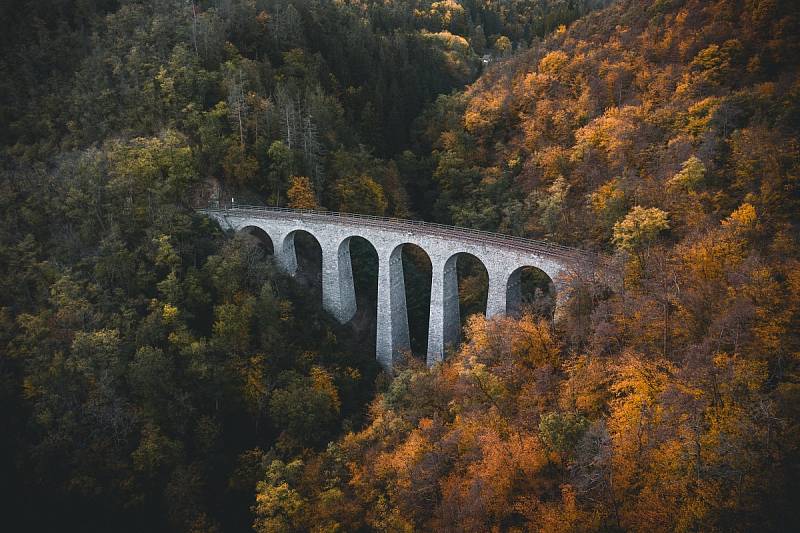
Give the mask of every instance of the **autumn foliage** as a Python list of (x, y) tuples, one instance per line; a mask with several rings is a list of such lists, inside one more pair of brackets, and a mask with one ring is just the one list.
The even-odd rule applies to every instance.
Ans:
[[(620, 2), (553, 35), (543, 43), (492, 68), (463, 93), (441, 98), (429, 109), (423, 138), (433, 150), (436, 217), (457, 223), (559, 239), (603, 251), (601, 265), (569, 280), (565, 310), (553, 324), (527, 314), (519, 319), (470, 317), (464, 343), (437, 368), (405, 367), (371, 405), (369, 426), (348, 435), (305, 466), (309, 474), (321, 464), (338, 463), (337, 488), (342, 507), (329, 526), (387, 531), (789, 531), (800, 523), (797, 507), (800, 422), (800, 292), (798, 226), (798, 11), (792, 2)], [(321, 499), (315, 479), (304, 496), (310, 517), (303, 527), (313, 529)]]
[[(25, 0), (0, 7), (0, 410), (0, 490), (5, 530), (344, 532), (800, 531), (800, 3), (792, 0), (339, 0), (332, 2), (293, 0)], [(543, 239), (584, 249), (587, 262), (557, 281), (557, 311), (542, 312), (554, 295), (547, 279), (529, 277), (522, 316), (483, 318), (484, 271), (475, 264), (458, 275), (464, 341), (432, 369), (411, 353), (397, 369), (381, 369), (374, 357), (378, 261), (374, 249), (355, 237), (349, 241), (358, 308), (355, 319), (342, 326), (321, 309), (319, 250), (297, 235), (298, 272), (294, 278), (281, 274), (268, 254), (277, 244), (253, 228), (230, 234), (193, 208), (208, 201), (225, 203), (236, 202), (414, 218)], [(413, 347), (424, 354), (432, 263), (413, 248), (403, 259)]]

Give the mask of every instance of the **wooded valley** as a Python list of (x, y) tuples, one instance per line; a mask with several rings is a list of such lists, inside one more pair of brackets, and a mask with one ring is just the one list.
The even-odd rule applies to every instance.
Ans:
[[(442, 531), (800, 531), (800, 4), (792, 0), (22, 0), (0, 3), (0, 488), (7, 531)], [(194, 208), (231, 197), (240, 203), (349, 212), (424, 220), (551, 241), (597, 254), (594, 271), (567, 280), (565, 306), (555, 319), (531, 296), (521, 315), (485, 319), (486, 277), (478, 264), (458, 266), (464, 340), (439, 366), (424, 366), (431, 267), (420, 250), (405, 253), (412, 354), (390, 374), (375, 362), (376, 259), (367, 244), (354, 242), (351, 249), (359, 309), (354, 320), (342, 326), (320, 308), (318, 242), (298, 242), (301, 273), (292, 278), (278, 270), (263, 242), (250, 235), (226, 232)], [(532, 296), (542, 280), (525, 281)]]

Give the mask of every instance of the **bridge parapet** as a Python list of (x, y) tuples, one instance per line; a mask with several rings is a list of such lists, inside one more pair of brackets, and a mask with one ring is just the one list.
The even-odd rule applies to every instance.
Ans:
[(244, 216), (270, 219), (292, 217), (329, 223), (347, 224), (360, 223), (369, 226), (406, 231), (413, 231), (511, 247), (519, 250), (554, 256), (567, 261), (585, 261), (592, 255), (577, 248), (561, 245), (547, 241), (437, 223), (410, 219), (404, 219), (371, 215), (318, 210), (246, 205), (236, 205), (231, 207), (203, 208), (197, 211), (212, 215)]

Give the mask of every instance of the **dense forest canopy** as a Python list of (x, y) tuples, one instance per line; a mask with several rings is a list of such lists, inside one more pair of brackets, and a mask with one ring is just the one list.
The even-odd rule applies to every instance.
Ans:
[[(0, 396), (0, 492), (11, 530), (158, 531), (786, 531), (800, 529), (800, 218), (800, 5), (791, 0), (418, 0), (25, 0), (0, 3)], [(341, 325), (321, 311), (314, 241), (298, 239), (301, 274), (291, 279), (277, 270), (258, 235), (230, 235), (191, 208), (221, 197), (262, 204), (418, 218), (560, 242), (599, 253), (596, 270), (566, 280), (565, 306), (552, 321), (531, 304), (520, 317), (482, 318), (485, 278), (474, 264), (459, 274), (466, 339), (441, 365), (428, 369), (412, 356), (390, 376), (374, 362), (375, 257), (365, 242), (351, 244), (360, 307), (355, 321)], [(430, 266), (419, 250), (402, 259), (414, 289), (408, 294), (413, 348), (424, 351)]]

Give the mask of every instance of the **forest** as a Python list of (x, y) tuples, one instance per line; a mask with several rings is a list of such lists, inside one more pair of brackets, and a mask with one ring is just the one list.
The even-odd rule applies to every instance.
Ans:
[[(783, 0), (11, 0), (0, 3), (0, 492), (6, 531), (369, 532), (800, 531), (800, 2)], [(298, 242), (299, 275), (282, 274), (264, 243), (248, 234), (233, 234), (196, 210), (217, 198), (258, 205), (331, 210), (437, 222), (566, 244), (596, 256), (594, 268), (564, 281), (564, 305), (555, 317), (532, 297), (519, 315), (485, 318), (486, 276), (477, 264), (458, 265), (463, 341), (434, 367), (424, 365), (431, 269), (420, 252), (402, 256), (407, 278), (416, 281), (407, 296), (413, 353), (390, 372), (375, 362), (376, 257), (364, 242), (351, 244), (359, 313), (344, 325), (322, 311), (315, 241)]]

